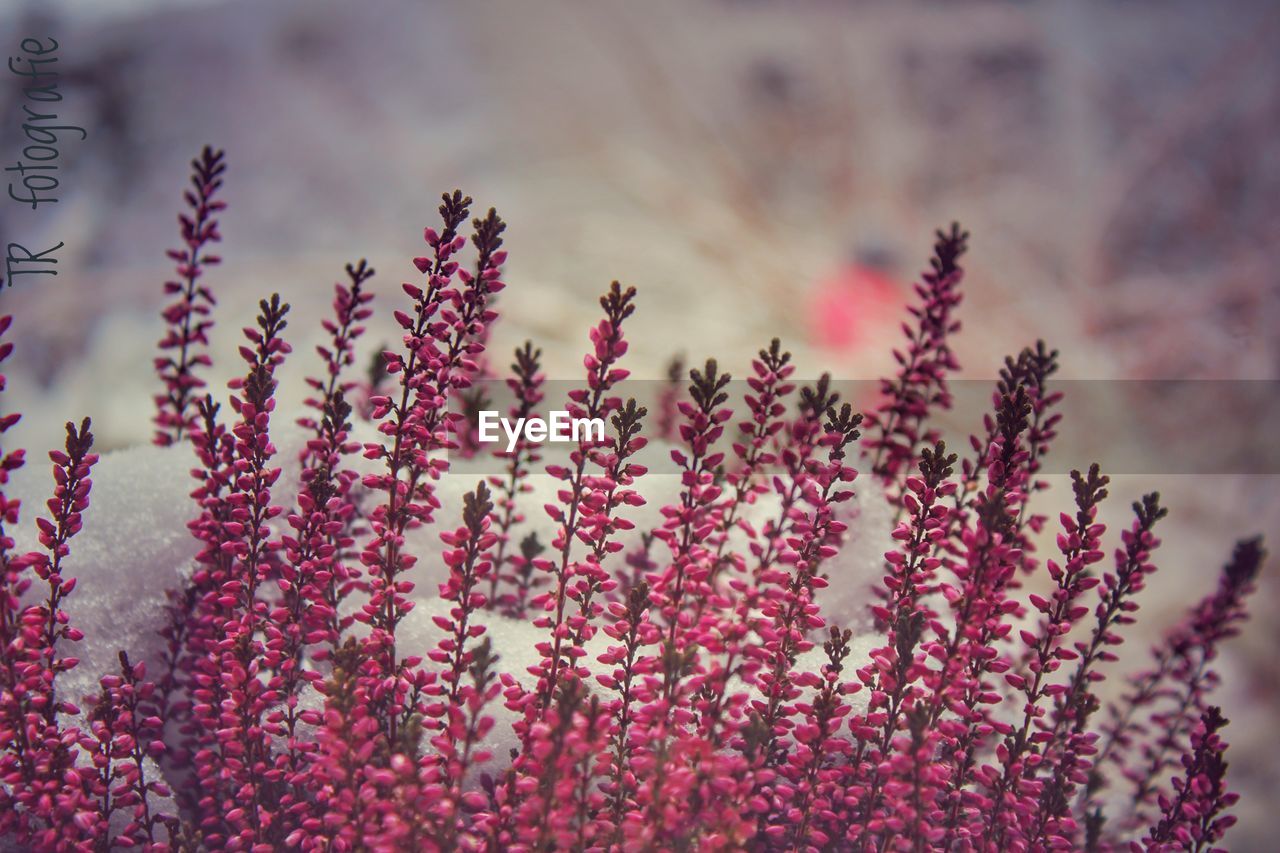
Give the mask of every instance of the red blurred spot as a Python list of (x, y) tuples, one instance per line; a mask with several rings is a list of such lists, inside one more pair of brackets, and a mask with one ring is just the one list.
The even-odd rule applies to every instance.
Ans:
[(856, 263), (849, 263), (819, 282), (810, 301), (810, 326), (812, 343), (819, 348), (847, 352), (865, 344), (871, 331), (895, 320), (902, 303), (898, 282), (881, 270)]

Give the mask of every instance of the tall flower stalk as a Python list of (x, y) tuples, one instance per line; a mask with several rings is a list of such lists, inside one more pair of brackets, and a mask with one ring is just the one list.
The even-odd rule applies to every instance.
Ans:
[(174, 298), (162, 314), (168, 328), (159, 345), (160, 354), (155, 359), (154, 366), (165, 386), (165, 393), (156, 396), (155, 444), (168, 445), (181, 441), (194, 425), (197, 416), (195, 405), (198, 393), (206, 385), (198, 371), (212, 363), (206, 351), (213, 322), (209, 317), (216, 301), (211, 289), (202, 281), (209, 267), (218, 265), (222, 259), (208, 251), (210, 245), (221, 241), (218, 215), (227, 205), (218, 196), (226, 170), (225, 153), (206, 146), (199, 157), (192, 161), (191, 187), (183, 195), (188, 210), (178, 216), (182, 245), (166, 253), (176, 264), (177, 279), (164, 283), (164, 293)]

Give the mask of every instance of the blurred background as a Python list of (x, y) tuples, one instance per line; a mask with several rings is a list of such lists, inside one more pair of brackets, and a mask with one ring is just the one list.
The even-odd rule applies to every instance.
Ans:
[[(502, 351), (530, 336), (546, 350), (551, 379), (575, 376), (598, 295), (616, 278), (641, 290), (629, 365), (639, 377), (663, 377), (672, 355), (715, 356), (740, 375), (754, 352), (777, 334), (796, 354), (801, 374), (873, 379), (891, 368), (902, 306), (930, 248), (933, 229), (958, 218), (972, 234), (958, 351), (967, 378), (993, 379), (1003, 357), (1042, 337), (1061, 350), (1064, 379), (1274, 380), (1280, 367), (1280, 144), (1280, 6), (1272, 2), (1107, 2), (656, 0), (646, 3), (499, 2), (67, 0), (3, 4), (0, 20), (11, 53), (22, 37), (52, 35), (60, 41), (61, 115), (90, 134), (61, 144), (61, 199), (53, 210), (0, 205), (0, 234), (34, 249), (62, 241), (58, 277), (24, 277), (0, 295), (20, 351), (9, 382), (26, 415), (15, 436), (35, 454), (57, 441), (63, 420), (90, 413), (104, 449), (147, 442), (155, 380), (149, 369), (187, 163), (206, 142), (228, 150), (223, 264), (208, 280), (219, 296), (214, 381), (235, 370), (234, 346), (259, 297), (278, 290), (293, 306), (294, 349), (309, 350), (344, 262), (366, 256), (379, 273), (376, 290), (394, 301), (442, 192), (457, 187), (504, 214), (511, 257), (495, 345)], [(1237, 469), (1193, 475), (1116, 476), (1109, 522), (1122, 525), (1129, 500), (1158, 487), (1174, 513), (1133, 653), (1141, 654), (1215, 579), (1236, 537), (1280, 533), (1278, 479)], [(1233, 847), (1267, 849), (1269, 792), (1280, 782), (1280, 750), (1272, 733), (1280, 701), (1278, 589), (1271, 567), (1256, 598), (1255, 620), (1222, 661), (1234, 780), (1245, 793)], [(1258, 401), (1206, 402), (1141, 437), (1155, 446), (1175, 435), (1213, 444), (1225, 424), (1271, 430), (1275, 383), (1256, 382)], [(7, 167), (21, 152), (21, 80), (8, 74), (0, 84), (0, 153)], [(1062, 441), (1085, 440), (1096, 425), (1072, 420), (1069, 399)], [(394, 337), (384, 302), (365, 350)], [(1123, 398), (1120, 419), (1152, 403), (1136, 393)]]

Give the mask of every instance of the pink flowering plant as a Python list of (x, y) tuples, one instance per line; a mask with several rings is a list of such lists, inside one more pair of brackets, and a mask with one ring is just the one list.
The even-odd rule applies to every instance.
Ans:
[[(313, 365), (295, 460), (278, 447), (277, 370), (290, 357), (288, 305), (270, 296), (244, 335), (243, 372), (222, 395), (205, 390), (215, 303), (211, 281), (225, 157), (209, 148), (194, 162), (157, 361), (156, 443), (191, 456), (190, 533), (199, 548), (159, 625), (162, 653), (149, 662), (124, 648), (95, 696), (69, 696), (63, 682), (86, 638), (74, 623), (76, 538), (89, 507), (94, 463), (90, 423), (68, 424), (64, 449), (52, 451), (53, 494), (36, 520), (39, 549), (19, 553), (13, 534), (23, 508), (0, 492), (0, 844), (16, 850), (155, 850), (883, 850), (1214, 849), (1232, 823), (1223, 714), (1211, 701), (1218, 649), (1239, 630), (1264, 553), (1260, 538), (1240, 542), (1214, 590), (1153, 650), (1149, 669), (1127, 676), (1113, 669), (1155, 567), (1165, 506), (1148, 494), (1114, 542), (1099, 519), (1109, 480), (1097, 467), (1071, 474), (1075, 510), (1059, 517), (1053, 554), (1036, 556), (1037, 535), (1054, 530), (1030, 505), (1061, 414), (1052, 381), (1058, 354), (1038, 343), (1008, 360), (965, 458), (940, 441), (932, 417), (949, 406), (967, 234), (956, 226), (939, 233), (879, 404), (861, 415), (823, 378), (804, 384), (776, 338), (751, 362), (741, 403), (732, 399), (729, 374), (714, 358), (664, 384), (653, 414), (623, 393), (635, 290), (612, 284), (588, 336), (581, 385), (554, 402), (533, 343), (518, 347), (504, 376), (489, 344), (503, 282), (505, 224), (493, 210), (475, 218), (463, 193), (445, 194), (401, 303), (386, 307), (401, 333), (368, 381), (354, 372), (355, 348), (374, 310), (368, 263), (348, 265)], [(473, 397), (481, 379), (505, 381), (516, 420), (551, 402), (610, 426), (550, 464), (527, 438), (490, 452), (451, 399)], [(865, 613), (829, 613), (823, 591), (839, 583), (839, 555), (871, 500), (887, 500), (893, 523)], [(645, 445), (659, 443), (674, 467), (675, 495), (649, 519)], [(488, 452), (494, 467), (453, 506), (444, 499), (452, 461)], [(498, 628), (531, 637), (532, 664), (511, 667)], [(24, 461), (22, 450), (0, 449), (0, 488)], [(407, 630), (427, 599), (433, 641)], [(416, 548), (421, 530), (435, 529), (439, 550)], [(439, 582), (436, 603), (414, 593), (428, 578)], [(533, 496), (541, 476), (553, 483), (544, 501)], [(0, 417), (0, 437), (19, 418)]]

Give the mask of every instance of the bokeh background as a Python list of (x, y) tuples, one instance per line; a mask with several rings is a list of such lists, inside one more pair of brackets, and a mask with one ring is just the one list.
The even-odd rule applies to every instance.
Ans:
[[(992, 379), (1003, 357), (1042, 336), (1063, 352), (1064, 379), (1275, 380), (1280, 369), (1280, 144), (1280, 6), (1272, 2), (998, 2), (994, 0), (652, 0), (648, 2), (543, 2), (67, 0), (0, 4), (0, 23), (11, 52), (29, 34), (59, 39), (65, 118), (88, 129), (89, 139), (62, 144), (62, 196), (54, 211), (0, 204), (0, 236), (35, 248), (63, 241), (58, 276), (4, 290), (0, 307), (17, 315), (11, 394), (27, 415), (15, 435), (35, 454), (57, 442), (63, 420), (89, 413), (104, 449), (146, 443), (154, 382), (150, 362), (186, 163), (207, 141), (228, 151), (224, 264), (210, 279), (221, 301), (213, 346), (219, 381), (233, 370), (238, 333), (259, 297), (276, 290), (294, 305), (294, 348), (309, 349), (343, 263), (364, 256), (379, 270), (376, 290), (394, 300), (442, 191), (458, 186), (507, 218), (510, 259), (498, 348), (532, 337), (546, 350), (551, 378), (573, 378), (598, 295), (615, 278), (640, 288), (630, 365), (639, 377), (662, 377), (672, 355), (715, 356), (740, 374), (756, 349), (778, 334), (797, 355), (801, 374), (873, 379), (889, 368), (901, 309), (937, 226), (958, 218), (973, 234), (958, 350), (966, 378)], [(1108, 521), (1119, 527), (1130, 499), (1159, 487), (1174, 513), (1131, 655), (1141, 653), (1193, 598), (1210, 590), (1235, 537), (1280, 533), (1280, 483), (1238, 466), (1230, 471), (1116, 476)], [(1221, 662), (1233, 778), (1245, 794), (1233, 849), (1269, 849), (1269, 795), (1280, 782), (1280, 747), (1276, 743), (1280, 587), (1271, 567), (1256, 596), (1254, 621)], [(1261, 400), (1202, 405), (1139, 435), (1154, 448), (1175, 435), (1213, 444), (1227, 425), (1274, 432), (1274, 384), (1255, 383)], [(7, 166), (21, 151), (19, 78), (0, 80), (0, 151)], [(1103, 426), (1072, 419), (1069, 399), (1063, 442), (1083, 441)], [(1119, 421), (1154, 403), (1138, 393), (1120, 397)], [(376, 323), (366, 349), (394, 337), (390, 324)]]

